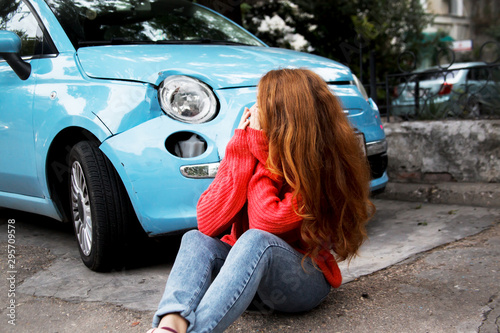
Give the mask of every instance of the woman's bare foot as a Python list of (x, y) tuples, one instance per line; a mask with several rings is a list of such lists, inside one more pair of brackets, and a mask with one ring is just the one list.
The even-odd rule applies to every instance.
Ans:
[(157, 329), (151, 329), (146, 333), (173, 333), (167, 330), (161, 329), (161, 327), (166, 327), (170, 328), (174, 330), (178, 333), (186, 333), (188, 325), (188, 322), (181, 316), (177, 313), (172, 313), (164, 316), (161, 320), (159, 324)]

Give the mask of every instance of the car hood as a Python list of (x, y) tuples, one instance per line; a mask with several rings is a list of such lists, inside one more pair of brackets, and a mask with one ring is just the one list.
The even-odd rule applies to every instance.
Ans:
[(351, 81), (353, 76), (347, 67), (328, 59), (313, 55), (284, 49), (265, 47), (213, 45), (121, 45), (119, 46), (101, 46), (80, 48), (76, 53), (85, 74), (92, 78), (115, 79), (144, 82), (159, 85), (165, 77), (172, 75), (187, 75), (198, 78), (216, 89), (251, 86), (255, 86), (263, 74), (272, 69), (288, 67), (292, 68), (303, 67), (316, 71), (326, 82)]

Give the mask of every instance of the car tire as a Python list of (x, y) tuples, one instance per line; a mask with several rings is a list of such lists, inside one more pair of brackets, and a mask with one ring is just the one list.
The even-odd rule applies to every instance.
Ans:
[(94, 271), (108, 271), (114, 268), (119, 268), (123, 263), (123, 252), (130, 224), (131, 210), (129, 199), (118, 175), (111, 163), (101, 151), (96, 143), (89, 141), (81, 141), (72, 147), (69, 156), (69, 189), (71, 217), (82, 261), (89, 268)]

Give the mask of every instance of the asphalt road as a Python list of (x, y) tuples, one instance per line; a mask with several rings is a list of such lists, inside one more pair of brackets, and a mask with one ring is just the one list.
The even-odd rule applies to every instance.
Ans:
[[(489, 208), (383, 200), (374, 200), (378, 210), (374, 219), (369, 223), (369, 241), (363, 246), (359, 257), (353, 260), (349, 266), (341, 264), (345, 284), (330, 293), (329, 297), (316, 310), (297, 315), (264, 312), (246, 313), (229, 328), (228, 332), (488, 332), (499, 332), (500, 316), (500, 208)], [(95, 273), (88, 270), (80, 261), (76, 243), (69, 226), (35, 215), (0, 209), (0, 332), (146, 332), (160, 297), (178, 245), (179, 237), (170, 237), (148, 243), (138, 250), (126, 269), (109, 273)]]

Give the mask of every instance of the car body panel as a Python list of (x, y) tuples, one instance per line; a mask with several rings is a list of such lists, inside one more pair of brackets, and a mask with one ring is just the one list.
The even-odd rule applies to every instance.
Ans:
[(331, 90), (339, 99), (353, 127), (363, 132), (364, 133), (366, 142), (375, 141), (385, 139), (385, 134), (381, 120), (380, 114), (376, 105), (372, 100), (365, 100), (361, 95), (354, 85), (343, 85), (339, 86), (332, 84), (329, 85)]
[(191, 76), (203, 81), (215, 89), (250, 86), (255, 86), (264, 72), (281, 67), (299, 67), (318, 68), (321, 75), (326, 82), (353, 80), (348, 68), (333, 61), (327, 61), (323, 58), (290, 50), (265, 47), (217, 45), (118, 45), (114, 46), (84, 47), (79, 49), (77, 53), (84, 71), (89, 77), (100, 78), (133, 80), (158, 85), (168, 76), (181, 74)]
[[(133, 115), (136, 108), (147, 99), (145, 93), (140, 101), (136, 93), (137, 89), (127, 89), (128, 83), (120, 82), (116, 83), (94, 82), (82, 76), (78, 68), (73, 54), (60, 54), (55, 58), (39, 59), (37, 67), (33, 74), (38, 82), (34, 99), (35, 109), (33, 119), (33, 126), (37, 140), (35, 141), (36, 159), (37, 165), (41, 166), (47, 164), (46, 160), (51, 143), (57, 134), (68, 127), (83, 128), (101, 141), (118, 131), (122, 127), (131, 128), (130, 124), (124, 125), (127, 121), (135, 125), (145, 120), (149, 113), (149, 108), (140, 110), (134, 113), (140, 115), (140, 119), (134, 119)], [(119, 107), (124, 100), (129, 100), (130, 96), (135, 96), (136, 104), (129, 103), (126, 107)], [(45, 168), (39, 168), (38, 177), (46, 183), (45, 179), (46, 175)], [(101, 119), (112, 119), (114, 114), (116, 120), (105, 123)], [(44, 186), (45, 196), (49, 197), (48, 188)], [(70, 152), (68, 147), (66, 153)]]
[(380, 190), (383, 190), (386, 186), (389, 180), (389, 178), (387, 172), (384, 172), (382, 177), (375, 179), (371, 180), (370, 184), (370, 188), (372, 192)]
[[(36, 164), (34, 158), (35, 153), (32, 117), (33, 109), (33, 97), (36, 79), (32, 76), (25, 80), (20, 80), (10, 67), (6, 62), (0, 62), (0, 89), (2, 93), (0, 96), (0, 142), (9, 144), (0, 144), (0, 192), (16, 193), (22, 195), (41, 197), (43, 196), (40, 190), (40, 185), (36, 175)], [(24, 153), (19, 154), (21, 148)]]

